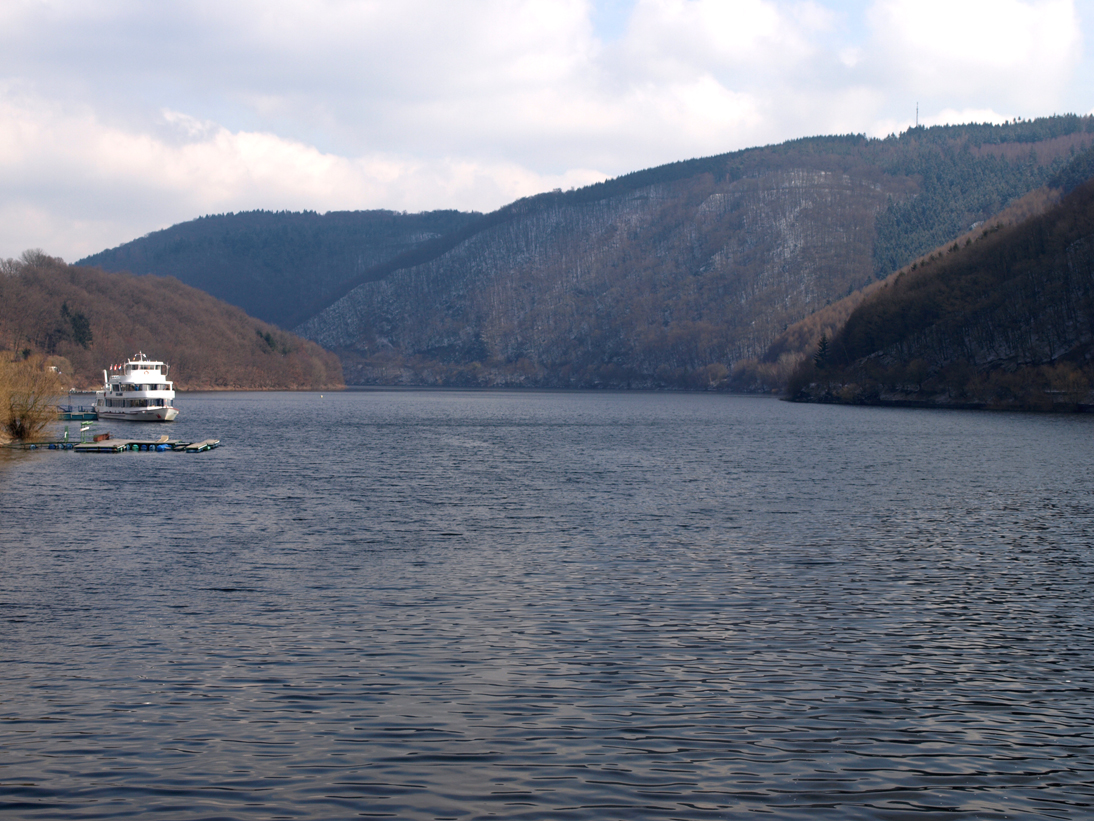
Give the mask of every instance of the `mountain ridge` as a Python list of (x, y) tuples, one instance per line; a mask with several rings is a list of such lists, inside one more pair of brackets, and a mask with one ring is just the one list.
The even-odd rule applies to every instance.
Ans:
[(254, 211), (201, 217), (150, 234), (120, 246), (81, 259), (75, 264), (117, 272), (171, 276), (244, 309), (248, 314), (288, 328), (311, 313), (309, 307), (319, 293), (326, 294), (346, 278), (450, 233), (482, 216), (474, 213), (439, 211), (410, 214), (384, 210), (352, 212), (288, 212)]
[[(925, 250), (927, 242), (983, 219), (1060, 170), (1074, 151), (1091, 145), (1090, 118), (1071, 118), (1072, 132), (1055, 122), (1030, 123), (1011, 128), (926, 129), (890, 139), (869, 141), (862, 137), (816, 138), (666, 166), (571, 192), (538, 195), (503, 208), (488, 227), (431, 259), (359, 285), (295, 331), (339, 352), (349, 381), (373, 384), (531, 385), (550, 387), (730, 388), (729, 374), (740, 361), (759, 356), (788, 324), (871, 282), (878, 276), (872, 221), (879, 214), (895, 214), (892, 223), (920, 219), (933, 201), (951, 200), (942, 218), (920, 230), (919, 244), (903, 248), (890, 241), (889, 256)], [(900, 160), (907, 170), (935, 173), (929, 186), (908, 173), (891, 173)], [(1041, 145), (986, 137), (1020, 136), (1047, 134)]]
[(761, 358), (774, 339), (795, 322), (888, 274), (1042, 185), (1094, 141), (1094, 118), (1069, 115), (1004, 124), (918, 128), (879, 140), (853, 135), (807, 138), (641, 170), (580, 189), (544, 193), (522, 199), (487, 214), (453, 214), (454, 230), (405, 244), (371, 263), (312, 282), (307, 268), (277, 271), (274, 276), (295, 282), (291, 328), (337, 352), (349, 381), (365, 384), (508, 385), (575, 387), (731, 388), (740, 363)]

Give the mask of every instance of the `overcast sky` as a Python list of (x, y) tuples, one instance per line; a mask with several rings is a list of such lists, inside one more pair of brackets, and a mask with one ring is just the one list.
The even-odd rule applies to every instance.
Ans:
[(0, 258), (37, 247), (69, 261), (204, 214), (251, 210), (436, 209), (491, 210), (523, 195), (581, 185), (659, 164), (805, 136), (853, 132), (882, 137), (913, 125), (918, 104), (921, 124), (994, 121), (1094, 110), (1094, 0), (312, 0), (0, 0)]

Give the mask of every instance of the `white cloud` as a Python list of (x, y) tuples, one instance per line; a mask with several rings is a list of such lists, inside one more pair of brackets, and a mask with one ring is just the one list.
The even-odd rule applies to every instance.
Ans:
[[(0, 209), (7, 217), (0, 226), (0, 242), (10, 257), (29, 246), (41, 246), (72, 259), (133, 238), (133, 221), (144, 220), (142, 233), (205, 213), (255, 209), (332, 210), (384, 207), (403, 210), (428, 210), (458, 199), (464, 208), (486, 210), (524, 195), (557, 187), (577, 187), (605, 178), (595, 170), (576, 168), (557, 175), (537, 173), (507, 161), (489, 163), (447, 158), (427, 161), (379, 152), (351, 158), (325, 153), (303, 143), (262, 132), (235, 132), (174, 112), (165, 112), (164, 121), (179, 127), (187, 139), (169, 142), (147, 133), (132, 133), (100, 122), (88, 107), (64, 108), (41, 100), (0, 101), (0, 179), (7, 194)], [(80, 230), (69, 234), (61, 226), (81, 224)], [(89, 213), (111, 215), (100, 219), (88, 218)]]
[(1020, 110), (1039, 107), (1059, 99), (1082, 54), (1079, 24), (1072, 0), (900, 0), (879, 0), (871, 11), (880, 53), (884, 55), (888, 72), (903, 89), (931, 97), (987, 98)]
[(793, 36), (788, 36), (778, 9), (773, 3), (762, 0), (639, 0), (628, 35), (628, 46), (639, 56), (648, 56), (687, 67), (697, 65), (747, 65), (758, 60), (766, 62), (772, 60), (774, 48), (787, 46), (796, 47)]
[(859, 132), (881, 135), (910, 126), (918, 100), (923, 123), (1049, 115), (1063, 98), (1090, 99), (1094, 72), (1081, 71), (1081, 17), (1070, 0), (874, 0), (866, 16), (857, 0), (636, 0), (625, 24), (615, 24), (610, 43), (597, 40), (590, 0), (311, 0), (175, 0), (9, 0), (0, 6), (0, 215), (0, 257), (33, 245), (72, 258), (200, 214), (257, 208), (457, 208), (487, 210), (536, 191), (576, 185), (662, 163), (813, 134)]
[(848, 47), (839, 51), (838, 56), (840, 62), (847, 68), (854, 68), (862, 61), (862, 50), (857, 47)]

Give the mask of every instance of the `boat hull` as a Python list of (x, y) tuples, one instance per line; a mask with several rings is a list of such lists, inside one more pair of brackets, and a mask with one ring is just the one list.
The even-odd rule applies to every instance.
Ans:
[(174, 407), (152, 407), (150, 408), (118, 409), (102, 409), (98, 411), (98, 418), (110, 420), (156, 422), (173, 422), (178, 415), (178, 409)]

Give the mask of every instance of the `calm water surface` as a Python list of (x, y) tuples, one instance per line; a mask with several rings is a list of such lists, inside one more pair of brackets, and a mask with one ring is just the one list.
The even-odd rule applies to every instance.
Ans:
[[(154, 431), (224, 442), (206, 454), (40, 452), (0, 457), (0, 814), (21, 818), (279, 818), (532, 819), (691, 818), (1089, 818), (1094, 816), (1094, 519), (1094, 418), (817, 407), (716, 395), (411, 392), (185, 395), (180, 422)], [(125, 423), (103, 423), (118, 436), (150, 429)]]

